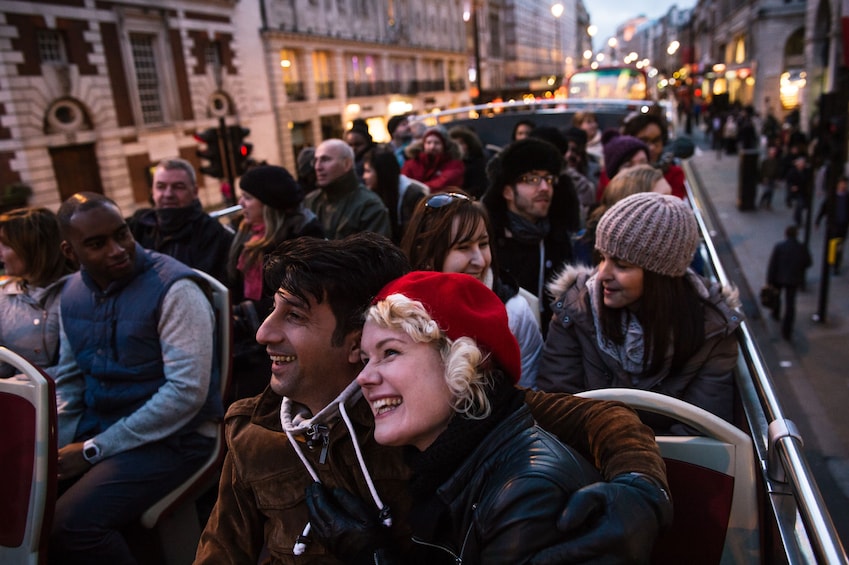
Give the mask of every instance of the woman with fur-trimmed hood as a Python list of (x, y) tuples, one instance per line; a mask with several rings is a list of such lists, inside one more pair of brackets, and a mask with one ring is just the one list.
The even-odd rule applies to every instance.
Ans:
[(415, 142), (406, 148), (405, 152), (408, 157), (402, 168), (401, 173), (428, 186), (432, 194), (445, 191), (449, 187), (462, 188), (464, 179), (464, 166), (458, 147), (448, 136), (444, 128), (437, 126), (428, 129), (424, 134), (421, 143)]
[[(553, 316), (540, 363), (537, 384), (540, 390), (571, 392), (613, 387), (636, 388), (669, 395), (700, 407), (728, 421), (732, 419), (733, 372), (738, 352), (735, 330), (742, 320), (736, 291), (707, 281), (688, 269), (700, 241), (695, 217), (686, 203), (674, 197), (653, 193), (639, 193), (621, 200), (605, 213), (598, 224), (595, 247), (602, 259), (597, 268), (568, 266), (547, 286), (553, 301)], [(652, 415), (641, 416), (657, 433), (694, 434), (692, 428)]]

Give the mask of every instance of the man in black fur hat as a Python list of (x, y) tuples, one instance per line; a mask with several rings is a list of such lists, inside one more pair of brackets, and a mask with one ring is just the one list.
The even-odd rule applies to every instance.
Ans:
[(533, 136), (512, 143), (491, 161), (489, 168), (490, 186), (482, 200), (489, 212), (495, 236), (493, 251), (503, 276), (511, 276), (524, 288), (539, 298), (542, 330), (545, 336), (551, 315), (549, 300), (544, 288), (545, 282), (572, 258), (570, 229), (575, 229), (578, 215), (576, 197), (573, 186), (559, 186), (560, 182), (569, 183), (568, 177), (560, 177), (563, 164), (562, 152), (548, 141)]

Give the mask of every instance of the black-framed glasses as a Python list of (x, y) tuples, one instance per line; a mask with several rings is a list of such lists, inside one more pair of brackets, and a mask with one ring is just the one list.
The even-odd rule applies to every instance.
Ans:
[(518, 177), (518, 182), (535, 186), (539, 186), (543, 180), (547, 182), (548, 185), (553, 187), (557, 179), (557, 177), (551, 174), (547, 175), (530, 174), (526, 174)]
[(452, 192), (446, 193), (438, 193), (428, 198), (425, 204), (425, 208), (431, 208), (435, 209), (443, 207), (457, 200), (471, 201), (471, 199), (464, 194)]

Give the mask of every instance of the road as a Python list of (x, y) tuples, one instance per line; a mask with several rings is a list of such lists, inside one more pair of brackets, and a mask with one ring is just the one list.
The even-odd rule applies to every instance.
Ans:
[(709, 149), (700, 131), (695, 131), (693, 136), (698, 148), (696, 154), (688, 160), (692, 181), (706, 187), (713, 214), (723, 233), (714, 234), (718, 241), (730, 250), (730, 259), (724, 261), (729, 277), (740, 288), (743, 307), (766, 363), (785, 413), (797, 426), (801, 433), (807, 458), (844, 546), (849, 540), (849, 370), (849, 268), (845, 264), (842, 274), (830, 277), (825, 321), (815, 321), (811, 318), (819, 311), (824, 228), (812, 229), (809, 246), (814, 259), (814, 266), (807, 271), (806, 288), (797, 295), (797, 315), (792, 342), (782, 340), (779, 324), (763, 311), (756, 298), (765, 281), (767, 264), (772, 247), (783, 238), (784, 229), (792, 223), (792, 210), (785, 206), (783, 186), (775, 192), (772, 210), (740, 211), (737, 206), (738, 188), (738, 155), (718, 155)]

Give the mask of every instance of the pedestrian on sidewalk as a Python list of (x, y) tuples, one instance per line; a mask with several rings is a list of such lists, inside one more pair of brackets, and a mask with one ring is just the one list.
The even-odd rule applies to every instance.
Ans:
[(781, 176), (782, 164), (778, 154), (778, 148), (774, 145), (767, 147), (767, 157), (761, 162), (760, 173), (761, 181), (764, 190), (759, 200), (759, 208), (768, 210), (772, 210), (772, 199), (776, 183)]
[(804, 284), (805, 270), (813, 264), (809, 250), (797, 239), (798, 230), (796, 225), (790, 225), (785, 230), (785, 240), (779, 243), (774, 247), (769, 260), (767, 272), (767, 283), (783, 292), (785, 305), (783, 318), (781, 318), (781, 293), (771, 316), (776, 320), (781, 319), (782, 338), (787, 341), (792, 340), (793, 326), (795, 319), (795, 304), (797, 288)]
[(786, 203), (788, 208), (792, 207), (794, 220), (797, 227), (801, 227), (803, 223), (804, 214), (809, 204), (810, 196), (810, 171), (807, 164), (807, 158), (803, 155), (798, 155), (793, 161), (792, 167), (788, 171), (786, 177), (787, 192), (786, 195)]
[(838, 179), (833, 200), (827, 196), (821, 205), (815, 221), (815, 226), (818, 230), (823, 219), (826, 219), (827, 235), (828, 239), (838, 239), (833, 266), (833, 274), (838, 275), (841, 267), (844, 245), (849, 227), (849, 178), (844, 174)]

